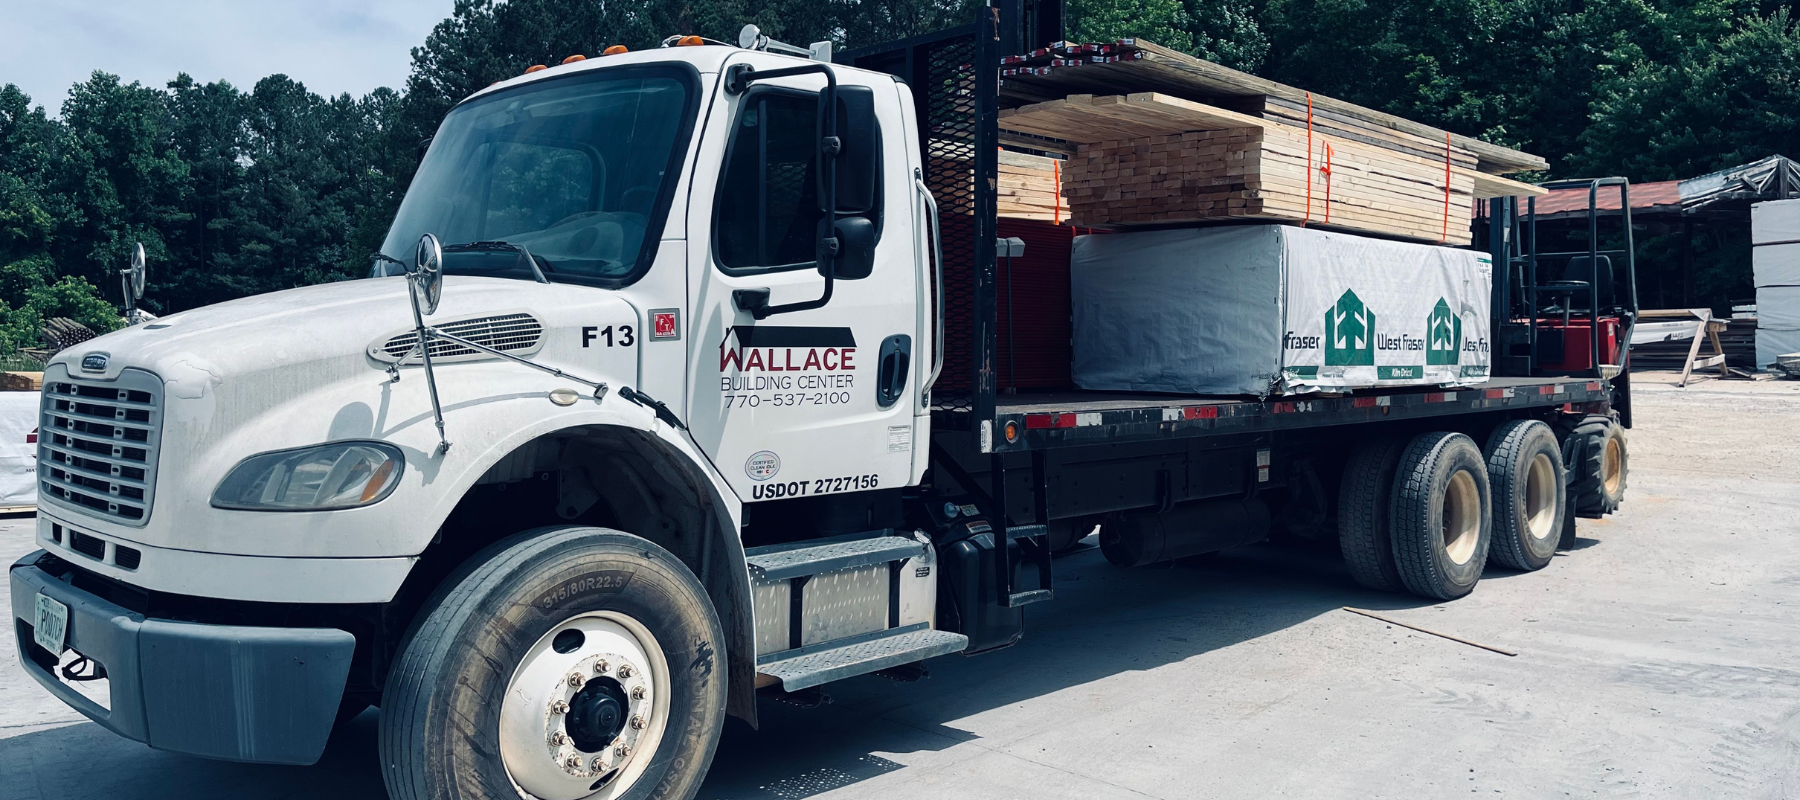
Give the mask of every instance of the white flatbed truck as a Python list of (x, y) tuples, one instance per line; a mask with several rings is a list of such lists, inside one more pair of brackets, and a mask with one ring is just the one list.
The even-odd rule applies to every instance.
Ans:
[[(1625, 374), (1613, 352), (1591, 373), (1498, 378), (1482, 386), (1255, 399), (1070, 391), (996, 392), (994, 241), (992, 76), (1003, 46), (986, 17), (964, 28), (839, 58), (889, 72), (780, 54), (750, 34), (742, 48), (708, 43), (588, 59), (499, 82), (452, 109), (430, 144), (375, 266), (382, 277), (295, 289), (183, 312), (107, 335), (57, 356), (44, 373), (37, 550), (9, 570), (16, 637), (26, 672), (68, 704), (118, 734), (169, 751), (247, 762), (312, 764), (337, 720), (379, 705), (381, 767), (393, 798), (690, 798), (701, 784), (727, 714), (755, 723), (759, 696), (805, 703), (827, 682), (871, 672), (914, 679), (926, 658), (1005, 647), (1022, 637), (1025, 606), (1053, 599), (1052, 554), (1098, 525), (1110, 561), (1142, 565), (1287, 535), (1336, 537), (1359, 582), (1447, 599), (1469, 592), (1490, 560), (1524, 570), (1544, 566), (1573, 529), (1573, 516), (1609, 513), (1623, 493)], [(974, 171), (929, 156), (921, 137), (967, 145)], [(970, 113), (944, 123), (946, 91)], [(968, 315), (946, 335), (946, 305)]]

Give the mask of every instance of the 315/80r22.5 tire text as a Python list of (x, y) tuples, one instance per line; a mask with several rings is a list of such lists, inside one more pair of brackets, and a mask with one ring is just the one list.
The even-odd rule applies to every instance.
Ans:
[(720, 622), (701, 584), (677, 558), (652, 542), (621, 532), (588, 526), (530, 530), (491, 546), (450, 577), (413, 623), (391, 670), (382, 703), (379, 746), (386, 786), (393, 800), (553, 800), (693, 797), (710, 763), (723, 723), (726, 690)]

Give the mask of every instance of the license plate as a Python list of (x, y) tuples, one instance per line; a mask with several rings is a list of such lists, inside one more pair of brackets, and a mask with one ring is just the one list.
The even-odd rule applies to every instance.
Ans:
[(67, 630), (68, 612), (67, 606), (43, 594), (37, 594), (33, 624), (35, 644), (59, 656), (63, 653)]

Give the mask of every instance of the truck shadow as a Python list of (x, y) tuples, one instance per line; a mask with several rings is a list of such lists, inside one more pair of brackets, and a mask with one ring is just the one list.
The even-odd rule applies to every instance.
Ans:
[(1234, 550), (1197, 564), (1163, 564), (1129, 570), (1114, 568), (1094, 549), (1057, 559), (1056, 600), (1028, 608), (1025, 640), (1014, 647), (972, 657), (950, 656), (930, 662), (931, 678), (906, 685), (867, 675), (830, 685), (833, 704), (808, 710), (764, 702), (759, 731), (734, 722), (727, 729), (699, 800), (796, 800), (907, 768), (886, 755), (914, 762), (931, 760), (927, 754), (981, 738), (957, 725), (960, 720), (1133, 672), (1151, 670), (1286, 629), (1347, 605), (1376, 609), (1416, 608), (1434, 603), (1411, 596), (1373, 592), (1357, 587), (1334, 554), (1317, 550), (1256, 546)]
[[(1096, 684), (1127, 673), (1151, 670), (1286, 629), (1348, 604), (1380, 610), (1431, 605), (1410, 596), (1375, 593), (1358, 588), (1332, 553), (1253, 545), (1198, 564), (1157, 565), (1130, 570), (1113, 568), (1092, 548), (1057, 559), (1056, 600), (1027, 610), (1027, 636), (1018, 646), (974, 657), (950, 656), (931, 662), (932, 678), (914, 683), (896, 683), (869, 675), (828, 686), (835, 703), (809, 710), (764, 702), (760, 730), (730, 721), (699, 800), (796, 800), (910, 768), (886, 756), (912, 761), (981, 737), (957, 726), (962, 719), (1089, 684)], [(13, 800), (84, 800), (88, 798), (278, 797), (353, 800), (385, 798), (376, 750), (376, 712), (368, 712), (335, 733), (320, 763), (306, 768), (224, 763), (150, 750), (88, 722), (1, 733), (0, 764), (0, 796)]]

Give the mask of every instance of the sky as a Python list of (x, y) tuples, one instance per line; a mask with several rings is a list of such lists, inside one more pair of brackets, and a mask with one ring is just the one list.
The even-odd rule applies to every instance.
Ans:
[(224, 79), (246, 91), (267, 74), (285, 73), (318, 94), (362, 94), (381, 86), (400, 88), (410, 68), (410, 49), (421, 44), (433, 27), (452, 12), (452, 0), (0, 0), (0, 84), (15, 83), (54, 116), (72, 85), (85, 79), (96, 69), (160, 88), (182, 71), (202, 82)]

